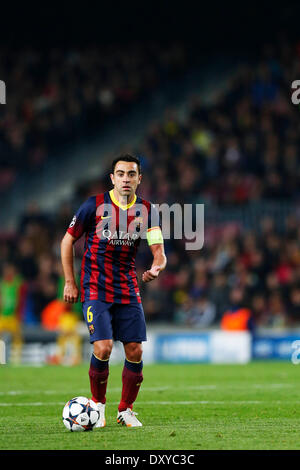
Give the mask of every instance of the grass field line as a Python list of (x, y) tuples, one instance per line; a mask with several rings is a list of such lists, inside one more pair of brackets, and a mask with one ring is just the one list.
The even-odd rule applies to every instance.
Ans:
[[(209, 385), (176, 385), (176, 390), (212, 390), (220, 388), (223, 389), (227, 387), (232, 390), (238, 388), (251, 388), (272, 389), (276, 389), (288, 387), (294, 387), (294, 384), (289, 383), (287, 384), (274, 383), (272, 384), (231, 384)], [(56, 395), (64, 393), (70, 393), (65, 390), (39, 390), (18, 390), (0, 391), (0, 396), (4, 396), (31, 395)], [(146, 392), (158, 392), (163, 391), (174, 390), (174, 386), (144, 387), (143, 385), (142, 390)], [(89, 391), (86, 387), (86, 389), (81, 389), (77, 391), (77, 395), (89, 393)], [(120, 387), (109, 387), (109, 392), (120, 392)]]
[[(36, 390), (32, 391), (26, 390), (10, 390), (8, 391), (0, 391), (0, 396), (10, 395), (11, 396), (31, 394), (55, 395), (67, 392), (64, 390)], [(197, 386), (188, 386), (176, 387), (176, 391), (177, 389), (188, 390), (186, 389), (193, 390), (208, 390), (215, 389), (218, 387), (215, 385), (201, 385)], [(147, 391), (151, 392), (172, 390), (175, 387), (169, 386), (160, 386), (156, 387), (143, 387), (143, 391)], [(121, 387), (113, 387), (108, 389), (111, 392), (119, 392)], [(77, 395), (83, 393), (89, 393), (89, 389), (81, 389), (77, 391)]]
[[(137, 406), (159, 406), (182, 405), (184, 406), (189, 405), (247, 405), (267, 404), (269, 405), (282, 404), (286, 405), (286, 401), (278, 400), (214, 400), (203, 400), (181, 401), (174, 401), (170, 400), (168, 401), (141, 401), (137, 402)], [(36, 406), (64, 406), (65, 402), (61, 401), (51, 402), (44, 401), (34, 402), (10, 403), (0, 402), (0, 407), (31, 406), (35, 407)], [(300, 402), (299, 400), (289, 400), (289, 404), (299, 404)], [(119, 401), (113, 402), (108, 402), (109, 406), (112, 405), (118, 405)]]

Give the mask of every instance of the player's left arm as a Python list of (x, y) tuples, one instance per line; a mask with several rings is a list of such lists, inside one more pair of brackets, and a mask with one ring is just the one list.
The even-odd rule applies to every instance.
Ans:
[(142, 278), (143, 282), (148, 282), (153, 280), (157, 278), (160, 272), (165, 268), (167, 263), (167, 259), (164, 250), (164, 244), (162, 243), (157, 243), (159, 244), (154, 244), (150, 245), (150, 249), (153, 255), (153, 260), (151, 268), (143, 273)]
[(148, 213), (148, 217), (147, 242), (149, 246), (153, 256), (153, 260), (151, 268), (143, 273), (142, 278), (143, 282), (148, 282), (153, 280), (157, 278), (160, 272), (165, 268), (167, 263), (167, 259), (164, 250), (164, 243), (160, 220), (159, 212), (158, 211), (154, 204), (151, 204)]

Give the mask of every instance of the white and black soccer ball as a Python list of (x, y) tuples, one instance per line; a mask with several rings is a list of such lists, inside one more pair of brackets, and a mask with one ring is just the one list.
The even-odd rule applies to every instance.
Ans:
[(80, 431), (91, 431), (94, 427), (98, 420), (100, 415), (96, 403), (92, 400), (85, 397), (80, 396), (70, 399), (66, 404), (63, 409), (62, 419), (64, 424), (67, 429), (73, 432)]

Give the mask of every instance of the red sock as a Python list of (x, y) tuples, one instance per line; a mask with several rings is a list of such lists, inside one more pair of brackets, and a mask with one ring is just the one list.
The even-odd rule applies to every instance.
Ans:
[(122, 374), (122, 385), (123, 383), (121, 400), (118, 409), (120, 411), (124, 411), (128, 408), (132, 408), (133, 404), (137, 397), (141, 384), (143, 380), (143, 376), (142, 372), (143, 362), (139, 363), (131, 363), (125, 359), (125, 362)]
[(91, 361), (90, 367), (89, 369), (90, 387), (92, 395), (92, 400), (96, 402), (106, 403), (106, 394), (107, 384), (109, 372), (108, 361), (102, 361), (98, 359), (93, 355)]

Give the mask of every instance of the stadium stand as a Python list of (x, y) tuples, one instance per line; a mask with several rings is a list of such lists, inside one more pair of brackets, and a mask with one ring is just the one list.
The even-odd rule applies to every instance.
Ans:
[(0, 53), (0, 67), (2, 71), (2, 80), (9, 84), (9, 89), (15, 91), (9, 95), (9, 105), (0, 109), (0, 192), (9, 190), (19, 171), (33, 172), (39, 170), (49, 155), (53, 156), (58, 149), (63, 149), (71, 142), (77, 141), (84, 136), (91, 137), (109, 120), (125, 113), (131, 105), (156, 88), (167, 79), (171, 79), (178, 74), (186, 67), (187, 54), (182, 43), (160, 45), (154, 41), (145, 41), (123, 45), (118, 44), (102, 46), (92, 45), (65, 49), (53, 47), (46, 51), (31, 47), (23, 47), (18, 49), (2, 47)]
[[(292, 326), (300, 324), (300, 231), (298, 227), (299, 213), (299, 109), (291, 104), (287, 91), (293, 78), (299, 69), (299, 45), (282, 42), (276, 46), (265, 45), (259, 61), (252, 65), (241, 63), (229, 86), (213, 105), (206, 105), (196, 96), (192, 96), (184, 119), (175, 109), (167, 110), (161, 122), (153, 122), (139, 147), (130, 149), (141, 157), (144, 176), (140, 194), (156, 203), (205, 203), (205, 244), (201, 252), (183, 251), (181, 240), (166, 240), (168, 268), (156, 281), (146, 286), (141, 285), (144, 308), (148, 322), (164, 322), (201, 328), (220, 325), (223, 313), (241, 308), (249, 308), (255, 326)], [(40, 210), (38, 206), (31, 205), (20, 221), (18, 231), (9, 239), (2, 237), (0, 245), (0, 261), (2, 269), (1, 287), (10, 283), (17, 288), (22, 280), (19, 292), (18, 313), (25, 324), (40, 324), (42, 311), (52, 301), (62, 297), (62, 277), (59, 255), (60, 241), (77, 205), (87, 197), (108, 189), (107, 167), (101, 177), (81, 185), (75, 190), (73, 200), (61, 207), (55, 217)], [(63, 104), (59, 102), (56, 111), (51, 114), (53, 127), (48, 142), (62, 143), (60, 134), (65, 127), (61, 125)], [(68, 65), (76, 70), (85, 65), (89, 74), (95, 63), (95, 53), (70, 56)], [(6, 143), (19, 148), (27, 129), (12, 125), (6, 134)], [(143, 246), (137, 258), (138, 278), (150, 259), (147, 246)], [(69, 96), (70, 109), (85, 122), (84, 103)], [(94, 84), (86, 81), (82, 99), (94, 103)], [(41, 141), (28, 139), (36, 145), (25, 156), (36, 163)], [(123, 99), (126, 103), (135, 98), (124, 92), (118, 102)], [(98, 113), (103, 104), (98, 98), (98, 111), (90, 118), (98, 122)], [(53, 53), (51, 60), (55, 64), (62, 60), (60, 54)], [(130, 53), (125, 64), (139, 68), (141, 64), (129, 60)], [(115, 77), (116, 66), (110, 64), (112, 73), (118, 85), (120, 79)], [(77, 269), (82, 248), (81, 244), (77, 249)], [(44, 91), (54, 98), (55, 92), (46, 87)], [(50, 125), (49, 116), (38, 125)], [(59, 77), (52, 77), (55, 83), (61, 83)], [(149, 75), (156, 84), (153, 70)], [(12, 160), (17, 163), (17, 154)]]

